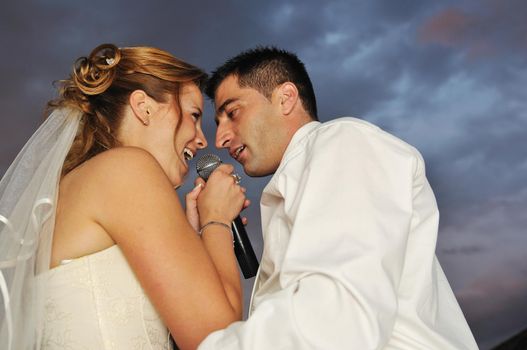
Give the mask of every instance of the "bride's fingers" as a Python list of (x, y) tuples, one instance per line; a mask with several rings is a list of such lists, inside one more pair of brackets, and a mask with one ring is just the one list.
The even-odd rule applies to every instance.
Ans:
[(244, 226), (245, 226), (248, 224), (248, 220), (247, 217), (242, 217), (241, 219)]
[(245, 199), (242, 210), (248, 207), (251, 203), (249, 199)]
[(195, 202), (200, 192), (201, 192), (202, 186), (200, 183), (198, 183), (191, 192), (187, 193), (185, 197), (187, 206), (192, 203)]
[(234, 171), (234, 166), (233, 166), (230, 164), (226, 163), (222, 163), (221, 165), (217, 167), (214, 171), (220, 171), (225, 173), (229, 175)]
[(197, 199), (202, 189), (201, 183), (198, 183), (192, 191), (186, 194), (185, 198), (186, 206), (185, 210), (187, 219), (196, 232), (199, 230), (199, 214), (197, 208)]
[(195, 187), (196, 186), (201, 185), (201, 187), (204, 187), (206, 182), (201, 177), (197, 177), (194, 182)]

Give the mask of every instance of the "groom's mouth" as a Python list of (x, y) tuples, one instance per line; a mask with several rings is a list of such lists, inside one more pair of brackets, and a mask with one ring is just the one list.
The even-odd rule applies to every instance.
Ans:
[(230, 151), (230, 153), (231, 157), (238, 161), (240, 156), (240, 155), (246, 147), (247, 146), (243, 145), (241, 146), (236, 148)]

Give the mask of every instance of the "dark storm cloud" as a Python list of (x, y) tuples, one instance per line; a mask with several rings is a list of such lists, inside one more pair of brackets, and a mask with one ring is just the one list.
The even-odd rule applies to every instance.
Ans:
[(460, 303), (482, 349), (486, 349), (527, 326), (525, 315), (525, 296), (527, 292), (525, 249), (525, 236), (527, 224), (527, 218), (524, 214), (527, 203), (527, 188), (512, 194), (505, 194), (467, 203), (466, 207), (457, 209), (458, 215), (446, 214), (455, 217), (442, 227), (442, 238), (438, 244), (438, 257), (451, 283), (454, 287)]
[[(446, 8), (409, 22), (401, 28), (401, 35), (381, 45), (377, 52), (359, 63), (363, 68), (367, 62), (385, 62), (385, 69), (369, 75), (370, 80), (375, 80), (389, 92), (377, 93), (376, 97), (382, 97), (372, 104), (374, 108), (366, 113), (366, 117), (377, 122), (420, 148), (428, 161), (431, 178), (439, 184), (440, 201), (463, 205), (463, 200), (469, 201), (503, 191), (506, 186), (510, 192), (523, 184), (522, 179), (526, 176), (524, 168), (518, 169), (525, 158), (526, 141), (524, 137), (526, 112), (526, 96), (522, 84), (525, 80), (525, 69), (520, 65), (500, 64), (501, 59), (511, 62), (508, 52), (519, 54), (525, 50), (520, 44), (519, 28), (526, 28), (521, 16), (513, 15), (505, 10), (525, 12), (526, 5), (517, 2), (507, 5), (489, 2), (489, 8), (462, 8), (455, 10), (463, 14), (463, 20), (474, 22), (487, 29), (481, 33), (465, 24), (451, 34), (453, 24), (448, 19), (454, 7)], [(498, 47), (509, 50), (486, 52), (478, 51), (471, 46), (474, 40), (490, 42), (487, 46)], [(462, 191), (443, 191), (444, 184), (457, 184)], [(501, 42), (499, 38), (509, 36), (517, 39)], [(453, 42), (437, 39), (446, 34)], [(502, 175), (502, 184), (496, 181), (497, 174)], [(509, 21), (510, 27), (500, 25), (505, 21)], [(469, 33), (478, 33), (479, 37), (475, 38)], [(398, 29), (392, 25), (392, 31)], [(441, 35), (441, 30), (448, 32)], [(496, 33), (488, 28), (494, 28)]]
[(518, 0), (501, 1), (497, 0), (486, 0), (478, 4), (470, 3), (453, 5), (444, 9), (433, 16), (426, 22), (421, 31), (421, 38), (427, 42), (434, 42), (448, 47), (461, 48), (469, 57), (492, 56), (502, 56), (505, 51), (509, 55), (523, 55), (527, 50), (525, 43), (525, 34), (527, 30), (527, 24), (525, 20), (527, 13), (527, 6), (524, 1)]
[[(481, 348), (487, 348), (501, 342), (508, 337), (513, 335), (523, 329), (527, 324), (525, 320), (518, 322), (522, 314), (527, 307), (527, 301), (525, 297), (527, 293), (527, 274), (525, 272), (520, 277), (514, 274), (509, 274), (507, 268), (514, 270), (518, 269), (518, 264), (507, 266), (499, 266), (491, 268), (488, 272), (499, 278), (499, 283), (494, 283), (491, 279), (485, 278), (478, 278), (458, 293), (458, 298), (464, 306), (465, 313), (475, 335), (480, 341), (479, 343)], [(500, 318), (500, 322), (496, 322), (495, 316), (500, 314), (517, 315), (517, 317)], [(525, 270), (525, 261), (523, 267)]]

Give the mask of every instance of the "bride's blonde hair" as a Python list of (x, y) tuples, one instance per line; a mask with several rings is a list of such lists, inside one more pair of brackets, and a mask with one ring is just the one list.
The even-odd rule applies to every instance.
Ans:
[(136, 90), (142, 90), (158, 102), (166, 102), (170, 95), (174, 96), (179, 107), (179, 91), (182, 84), (195, 83), (201, 90), (207, 77), (202, 70), (181, 60), (162, 50), (150, 47), (137, 47), (119, 48), (112, 44), (104, 44), (95, 48), (88, 57), (80, 57), (75, 63), (69, 79), (59, 81), (59, 97), (47, 103), (50, 109), (66, 107), (82, 110), (81, 125), (64, 163), (62, 174), (66, 174), (85, 161), (105, 150), (119, 145), (116, 136), (121, 121), (124, 108), (128, 103), (129, 95)]

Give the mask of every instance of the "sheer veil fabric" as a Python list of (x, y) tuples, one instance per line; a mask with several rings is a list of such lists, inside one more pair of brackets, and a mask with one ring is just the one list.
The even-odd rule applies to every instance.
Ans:
[(0, 290), (1, 294), (0, 311), (0, 349), (13, 350), (39, 349), (42, 332), (46, 283), (46, 278), (40, 278), (49, 268), (59, 182), (63, 164), (78, 130), (82, 112), (69, 108), (61, 108), (54, 111), (33, 135), (11, 165), (0, 182)]

